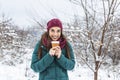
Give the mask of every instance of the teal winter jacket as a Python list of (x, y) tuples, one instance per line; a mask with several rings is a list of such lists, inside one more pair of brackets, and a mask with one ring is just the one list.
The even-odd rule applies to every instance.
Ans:
[(40, 59), (38, 59), (38, 50), (40, 43), (39, 41), (38, 43), (37, 43), (32, 55), (31, 67), (35, 72), (39, 72), (39, 80), (69, 80), (67, 70), (72, 70), (74, 68), (75, 64), (74, 55), (73, 50), (70, 44), (68, 43), (69, 48), (70, 46), (70, 58), (69, 60), (66, 56), (65, 58), (66, 51), (64, 47), (62, 50), (62, 53), (59, 59), (55, 58), (57, 57), (51, 56), (49, 54), (49, 50), (48, 52), (45, 46), (41, 46), (42, 48), (42, 58)]

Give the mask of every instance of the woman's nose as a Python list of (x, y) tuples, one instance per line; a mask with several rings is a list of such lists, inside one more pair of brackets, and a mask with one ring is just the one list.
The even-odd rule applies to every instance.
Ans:
[(57, 32), (55, 32), (54, 35), (57, 35)]

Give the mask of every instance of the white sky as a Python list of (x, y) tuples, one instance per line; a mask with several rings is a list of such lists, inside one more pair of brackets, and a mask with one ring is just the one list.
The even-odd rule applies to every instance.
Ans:
[[(79, 7), (74, 5), (69, 2), (67, 1), (69, 0), (0, 0), (0, 14), (5, 13), (5, 15), (11, 18), (13, 18), (13, 20), (16, 24), (20, 26), (24, 26), (31, 25), (30, 22), (31, 21), (33, 17), (39, 20), (41, 18), (45, 19), (49, 19), (53, 17), (55, 17), (50, 14), (51, 13), (51, 9), (54, 10), (58, 17), (65, 21), (70, 21), (71, 19), (73, 14), (79, 13)], [(74, 6), (76, 7), (73, 7)]]
[[(5, 13), (5, 15), (11, 18), (13, 18), (13, 19), (15, 22), (16, 23), (20, 25), (23, 25), (27, 23), (26, 18), (27, 17), (26, 13), (25, 9), (26, 11), (27, 6), (30, 6), (28, 4), (28, 0), (0, 0), (0, 11), (1, 13), (0, 14)], [(25, 1), (27, 2), (24, 2)]]

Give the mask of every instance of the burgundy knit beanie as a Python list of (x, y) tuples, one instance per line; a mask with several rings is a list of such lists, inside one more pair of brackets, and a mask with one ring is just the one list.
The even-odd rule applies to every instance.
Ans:
[(47, 27), (47, 31), (49, 31), (49, 29), (56, 26), (57, 27), (61, 28), (62, 31), (62, 23), (59, 19), (55, 18), (53, 20), (52, 18), (49, 22), (48, 20)]

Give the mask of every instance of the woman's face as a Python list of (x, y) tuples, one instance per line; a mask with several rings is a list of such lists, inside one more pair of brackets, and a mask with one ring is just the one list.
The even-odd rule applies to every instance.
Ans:
[(49, 34), (50, 38), (54, 41), (56, 41), (60, 38), (61, 34), (61, 28), (60, 28), (56, 26), (49, 29)]

